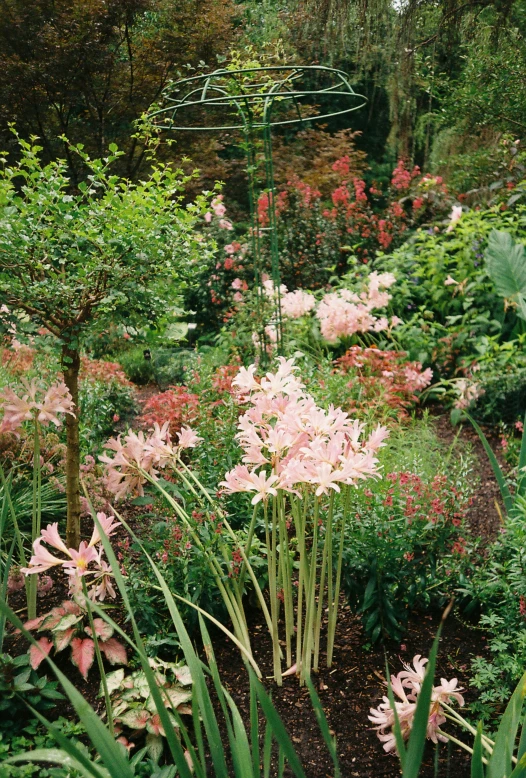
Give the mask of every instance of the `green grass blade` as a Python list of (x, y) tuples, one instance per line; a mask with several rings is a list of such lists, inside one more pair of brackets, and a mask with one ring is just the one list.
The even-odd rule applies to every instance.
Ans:
[[(163, 593), (188, 666), (193, 680), (193, 691), (202, 717), (215, 772), (214, 778), (228, 778), (228, 774), (219, 729), (204, 677), (199, 659), (196, 654), (173, 597), (164, 579), (152, 558), (147, 552), (139, 539), (120, 515), (115, 512), (118, 518), (144, 553), (157, 579)], [(125, 589), (119, 566), (110, 543), (106, 536), (102, 536), (102, 541), (109, 561), (115, 576), (117, 584)], [(192, 778), (185, 759), (182, 772), (186, 778)], [(126, 594), (126, 606), (132, 617), (129, 601)], [(176, 762), (177, 766), (181, 771), (181, 766)]]
[[(505, 509), (509, 515), (513, 509), (513, 499), (508, 487), (503, 473), (493, 451), (490, 446), (486, 437), (477, 422), (466, 412), (464, 413), (473, 426), (479, 437), (487, 454), (493, 469), (495, 477), (498, 483)], [(522, 454), (522, 446), (521, 451)]]
[(525, 753), (526, 755), (526, 719), (523, 724), (522, 730), (517, 753), (517, 759), (520, 760)]
[(514, 769), (509, 778), (525, 778), (526, 774), (526, 754), (523, 754), (516, 764)]
[(267, 718), (266, 723), (264, 738), (263, 751), (263, 768), (264, 778), (269, 778), (271, 766), (272, 744), (273, 737), (272, 736), (272, 728)]
[(99, 531), (104, 549), (123, 600), (124, 605), (129, 615), (133, 631), (136, 646), (142, 669), (145, 674), (152, 697), (165, 732), (168, 745), (173, 758), (182, 778), (192, 778), (192, 774), (187, 763), (181, 744), (175, 732), (154, 674), (150, 666), (127, 593), (126, 586), (110, 541), (104, 532), (94, 511), (92, 510), (93, 520)]
[(523, 430), (518, 465), (518, 474), (517, 493), (521, 496), (526, 496), (526, 473), (523, 468), (526, 468), (526, 413), (525, 415), (523, 425)]
[(334, 778), (341, 778), (341, 772), (338, 758), (336, 740), (330, 733), (329, 726), (319, 698), (310, 677), (306, 677), (305, 682), (309, 691), (315, 714), (319, 727), (332, 759), (334, 767)]
[(260, 759), (259, 736), (259, 727), (258, 704), (256, 690), (255, 690), (252, 676), (250, 676), (250, 720), (251, 746), (253, 765), (253, 773), (256, 778), (260, 778)]
[[(87, 778), (91, 778), (95, 773), (85, 767), (76, 757), (64, 749), (52, 748), (42, 748), (15, 755), (4, 760), (3, 764), (14, 764), (22, 762), (36, 763), (41, 762), (53, 764), (57, 764), (64, 768), (73, 769), (79, 772)], [(110, 775), (105, 771), (96, 773), (97, 776)]]
[(408, 743), (405, 762), (403, 770), (403, 778), (418, 778), (424, 751), (434, 678), (441, 628), (440, 626), (431, 650), (424, 680), (419, 695), (411, 732)]
[(243, 774), (238, 760), (236, 737), (235, 732), (230, 716), (226, 693), (222, 686), (210, 637), (201, 614), (199, 614), (199, 622), (204, 648), (215, 689), (223, 714), (227, 729), (227, 733), (233, 761), (236, 776), (243, 778)]
[(386, 657), (386, 665), (387, 689), (389, 702), (394, 715), (393, 730), (395, 737), (397, 753), (403, 770), (406, 762), (407, 752), (401, 730), (399, 718), (390, 680), (391, 675)]
[(519, 682), (511, 698), (501, 719), (495, 740), (493, 751), (488, 763), (487, 772), (487, 778), (501, 778), (510, 774), (512, 765), (511, 759), (526, 693), (526, 672)]
[(479, 722), (473, 748), (470, 776), (472, 778), (484, 778), (483, 750), (482, 745), (482, 723)]
[[(293, 773), (296, 778), (305, 778), (305, 774), (301, 763), (290, 738), (280, 717), (263, 687), (254, 677), (255, 689), (263, 712), (272, 729), (272, 733), (282, 750)], [(254, 673), (249, 667), (249, 671), (252, 675)]]

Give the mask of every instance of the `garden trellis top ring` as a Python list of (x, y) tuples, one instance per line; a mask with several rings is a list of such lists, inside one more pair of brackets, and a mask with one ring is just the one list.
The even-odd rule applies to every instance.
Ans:
[[(150, 113), (151, 118), (160, 117), (170, 117), (156, 124), (166, 129), (203, 131), (247, 129), (247, 124), (254, 129), (327, 118), (352, 112), (364, 106), (367, 98), (352, 89), (347, 76), (343, 71), (323, 66), (308, 66), (282, 65), (240, 69), (236, 70), (220, 69), (210, 73), (187, 78), (170, 85), (164, 92), (165, 107)], [(237, 115), (230, 123), (225, 121), (215, 126), (189, 120), (189, 108), (205, 108), (208, 113), (215, 108), (232, 108)], [(344, 100), (353, 103), (340, 110), (330, 110), (316, 114), (303, 114), (301, 99), (309, 99), (311, 108), (313, 100), (326, 97)], [(273, 118), (272, 113), (276, 104), (292, 103), (296, 113), (295, 117)], [(323, 79), (328, 83), (315, 89), (310, 85), (303, 88), (300, 83), (308, 74)], [(261, 73), (257, 81), (250, 80)]]

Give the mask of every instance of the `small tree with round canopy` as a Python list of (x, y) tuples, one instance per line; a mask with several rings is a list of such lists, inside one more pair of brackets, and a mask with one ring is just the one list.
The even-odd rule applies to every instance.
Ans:
[[(153, 164), (148, 177), (135, 184), (111, 173), (112, 165), (121, 153), (112, 145), (106, 158), (92, 160), (79, 145), (71, 148), (80, 157), (86, 173), (85, 181), (73, 189), (65, 159), (42, 164), (36, 137), (27, 142), (19, 138), (20, 160), (10, 167), (6, 155), (1, 155), (0, 184), (0, 299), (11, 308), (25, 313), (55, 336), (61, 349), (61, 365), (65, 383), (77, 408), (81, 343), (94, 323), (117, 318), (121, 311), (150, 319), (164, 315), (181, 290), (191, 266), (200, 260), (207, 248), (195, 226), (206, 209), (206, 196), (200, 196), (192, 203), (184, 205), (182, 199), (187, 177), (169, 165)], [(67, 495), (67, 544), (77, 548), (80, 541), (80, 479), (79, 414), (67, 417), (66, 491)]]

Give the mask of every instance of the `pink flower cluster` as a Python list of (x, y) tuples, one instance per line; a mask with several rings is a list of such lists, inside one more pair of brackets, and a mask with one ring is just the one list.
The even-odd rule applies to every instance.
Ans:
[[(61, 566), (70, 578), (70, 589), (72, 593), (77, 594), (81, 591), (80, 578), (87, 576), (92, 576), (89, 589), (90, 599), (103, 601), (107, 594), (114, 599), (116, 595), (111, 582), (111, 569), (107, 563), (102, 557), (103, 553), (99, 531), (95, 523), (89, 543), (82, 541), (78, 549), (68, 548), (62, 539), (58, 531), (58, 523), (52, 523), (41, 531), (41, 536), (36, 539), (33, 544), (33, 555), (30, 560), (29, 567), (20, 569), (25, 575), (40, 574), (56, 566)], [(109, 537), (121, 523), (114, 521), (114, 517), (98, 512), (97, 517), (104, 533)], [(60, 551), (65, 556), (61, 558), (53, 555), (43, 544), (44, 543)]]
[[(413, 659), (413, 667), (404, 663), (405, 669), (396, 676), (391, 676), (391, 685), (393, 692), (399, 699), (394, 701), (396, 708), (403, 738), (407, 741), (412, 728), (418, 698), (425, 675), (425, 666), (429, 659), (416, 655)], [(427, 737), (435, 743), (439, 741), (446, 742), (448, 738), (441, 732), (440, 727), (447, 721), (442, 704), (448, 704), (455, 699), (461, 707), (465, 704), (456, 677), (450, 681), (442, 678), (440, 685), (433, 688), (427, 728)], [(368, 717), (374, 726), (386, 752), (396, 751), (396, 741), (393, 729), (395, 718), (388, 696), (383, 696), (383, 702), (375, 709), (371, 709)]]
[(313, 489), (317, 497), (329, 493), (330, 488), (339, 493), (341, 484), (354, 485), (361, 479), (377, 475), (377, 460), (374, 455), (388, 435), (386, 428), (378, 426), (368, 438), (363, 440), (364, 425), (355, 420), (351, 421), (346, 413), (331, 405), (327, 411), (318, 407), (295, 375), (294, 360), (278, 357), (279, 366), (275, 373), (268, 372), (259, 382), (255, 376), (255, 365), (240, 370), (233, 382), (244, 401), (249, 401), (252, 407), (239, 419), (237, 438), (244, 452), (243, 462), (225, 475), (225, 479), (220, 485), (227, 492), (255, 492), (252, 505), (276, 495), (278, 489), (298, 494), (298, 487), (303, 486)]
[(219, 220), (218, 224), (221, 229), (232, 230), (234, 225), (227, 219), (223, 218), (226, 212), (226, 208), (222, 201), (223, 199), (223, 195), (218, 195), (211, 201), (212, 212), (206, 212), (204, 218), (207, 223), (211, 223), (214, 214)]
[(293, 319), (298, 319), (310, 312), (315, 306), (316, 301), (313, 295), (300, 289), (298, 289), (293, 292), (288, 292), (281, 298), (281, 311), (283, 316)]
[(325, 295), (321, 301), (316, 312), (320, 325), (321, 335), (330, 343), (334, 343), (340, 338), (359, 332), (373, 331), (378, 332), (389, 329), (400, 323), (398, 317), (392, 317), (391, 322), (385, 317), (377, 318), (372, 314), (373, 310), (384, 307), (388, 304), (391, 296), (384, 290), (390, 287), (397, 279), (390, 273), (379, 274), (374, 272), (369, 275), (366, 290), (358, 295), (345, 288)]
[(471, 405), (475, 403), (477, 399), (485, 393), (485, 391), (478, 383), (463, 378), (457, 380), (456, 383), (455, 388), (459, 398), (454, 403), (454, 407), (461, 410), (468, 409)]
[[(16, 432), (24, 422), (35, 419), (46, 427), (50, 422), (58, 427), (62, 424), (59, 414), (67, 413), (74, 415), (74, 404), (67, 388), (63, 382), (57, 382), (53, 384), (46, 390), (41, 389), (34, 378), (31, 383), (21, 380), (27, 392), (20, 397), (9, 387), (5, 388), (0, 399), (0, 407), (5, 411), (0, 426), (0, 432)], [(45, 393), (37, 400), (38, 393)]]
[(161, 427), (156, 423), (149, 435), (128, 431), (121, 442), (121, 434), (116, 438), (111, 438), (104, 447), (116, 452), (113, 458), (105, 454), (98, 458), (106, 464), (104, 480), (105, 486), (119, 500), (130, 494), (144, 496), (143, 486), (148, 480), (148, 476), (156, 481), (160, 469), (175, 461), (181, 450), (195, 447), (200, 439), (190, 427), (184, 427), (177, 433), (178, 441), (176, 445), (172, 445), (168, 421)]

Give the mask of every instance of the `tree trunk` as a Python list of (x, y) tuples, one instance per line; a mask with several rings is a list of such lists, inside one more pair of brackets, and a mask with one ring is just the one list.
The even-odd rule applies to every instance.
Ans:
[(66, 485), (67, 507), (66, 541), (68, 547), (77, 549), (80, 543), (80, 451), (79, 428), (79, 404), (78, 379), (80, 367), (80, 354), (78, 349), (71, 348), (64, 344), (62, 348), (62, 370), (65, 383), (70, 393), (75, 406), (75, 416), (66, 413), (67, 450), (66, 455)]

